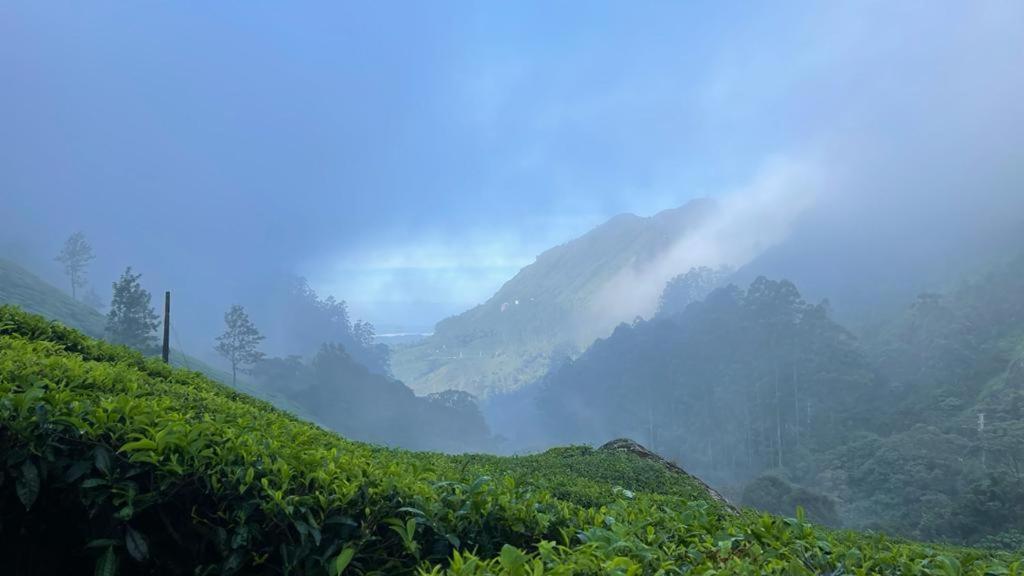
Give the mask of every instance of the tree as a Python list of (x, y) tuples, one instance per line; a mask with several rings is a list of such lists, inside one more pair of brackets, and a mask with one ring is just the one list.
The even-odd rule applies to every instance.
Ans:
[(704, 266), (692, 268), (687, 272), (671, 279), (666, 285), (659, 300), (659, 306), (657, 314), (661, 316), (669, 316), (681, 313), (689, 304), (703, 300), (714, 290), (722, 286), (733, 273), (732, 269), (725, 266), (714, 269)]
[(142, 288), (139, 282), (142, 274), (132, 274), (132, 268), (128, 266), (118, 282), (113, 283), (113, 295), (107, 321), (106, 331), (109, 339), (113, 342), (126, 345), (144, 352), (152, 352), (156, 346), (156, 337), (154, 333), (158, 326), (159, 317), (151, 306), (151, 294)]
[(83, 232), (78, 231), (68, 237), (61, 251), (55, 260), (63, 264), (65, 271), (69, 278), (71, 286), (73, 299), (76, 299), (77, 289), (85, 285), (86, 281), (86, 266), (94, 257), (91, 246), (87, 241)]
[(261, 360), (265, 355), (256, 349), (264, 339), (250, 319), (242, 306), (234, 304), (224, 316), (226, 327), (225, 332), (217, 338), (216, 351), (231, 363), (232, 371), (232, 385), (235, 385), (238, 370), (246, 372)]
[(276, 310), (279, 315), (276, 322), (281, 328), (281, 334), (287, 353), (305, 356), (314, 354), (324, 342), (341, 344), (349, 355), (375, 373), (389, 375), (390, 349), (385, 345), (375, 342), (373, 325), (359, 320), (353, 324), (345, 301), (329, 296), (322, 299), (303, 277), (291, 277), (277, 287), (281, 306)]
[(353, 337), (358, 344), (364, 348), (371, 349), (375, 344), (375, 328), (370, 322), (364, 322), (360, 320), (353, 324), (352, 329), (352, 333)]

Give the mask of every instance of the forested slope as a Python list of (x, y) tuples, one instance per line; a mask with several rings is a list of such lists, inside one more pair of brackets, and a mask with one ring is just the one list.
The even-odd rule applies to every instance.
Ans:
[[(406, 385), (380, 372), (386, 368), (386, 356), (362, 334), (362, 341), (356, 340), (368, 325), (363, 323), (350, 324), (344, 303), (317, 297), (303, 280), (296, 279), (284, 299), (294, 322), (306, 324), (304, 349), (314, 349), (307, 361), (297, 356), (266, 358), (236, 383), (237, 388), (353, 438), (395, 446), (456, 452), (471, 450), (484, 451), (492, 445), (491, 434), (473, 399), (462, 393), (449, 391), (418, 398)], [(13, 304), (96, 337), (103, 337), (106, 318), (96, 310), (75, 300), (18, 265), (0, 259), (0, 305)], [(172, 348), (170, 360), (173, 365), (200, 372), (223, 383), (231, 382), (231, 375)], [(310, 340), (311, 335), (335, 339), (326, 344)], [(369, 359), (374, 371), (359, 361)]]
[(596, 336), (607, 334), (615, 323), (594, 322), (596, 299), (601, 290), (618, 274), (650, 263), (691, 232), (715, 210), (715, 204), (709, 200), (694, 200), (681, 207), (660, 212), (650, 217), (621, 214), (577, 238), (545, 251), (531, 264), (523, 268), (484, 303), (458, 315), (439, 322), (433, 335), (416, 344), (397, 347), (392, 358), (394, 374), (422, 394), (451, 388), (470, 392), (479, 397), (510, 390), (532, 383), (546, 373), (553, 360), (586, 348)]
[(1024, 270), (1024, 257), (1015, 258), (969, 280), (948, 294), (924, 294), (885, 326), (860, 339), (831, 319), (827, 303), (807, 304), (792, 283), (758, 278), (746, 290), (732, 286), (716, 290), (701, 302), (663, 308), (677, 311), (621, 328), (547, 378), (538, 405), (552, 439), (593, 442), (609, 435), (634, 435), (716, 483), (748, 495), (751, 503), (798, 502), (820, 511), (820, 520), (892, 531), (913, 537), (1024, 548)]
[(965, 282), (947, 294), (922, 294), (887, 328), (864, 342), (871, 358), (890, 379), (888, 401), (876, 404), (874, 409), (885, 415), (885, 428), (833, 456), (833, 460), (849, 471), (844, 498), (860, 503), (856, 509), (862, 519), (870, 518), (910, 534), (970, 541), (985, 538), (1024, 548), (1024, 349), (1024, 255), (1003, 263)]
[(593, 345), (584, 355), (549, 376), (538, 404), (556, 438), (592, 442), (609, 434), (635, 436), (718, 483), (749, 480), (767, 468), (805, 469), (811, 455), (841, 442), (845, 434), (876, 419), (867, 402), (884, 391), (884, 385), (851, 334), (829, 319), (826, 306), (806, 304), (792, 283), (758, 278), (746, 291), (732, 286), (714, 291), (703, 301), (690, 305), (682, 313), (620, 326), (612, 336)]
[(985, 552), (904, 543), (876, 535), (828, 532), (798, 520), (729, 512), (688, 476), (673, 473), (664, 465), (623, 452), (570, 448), (525, 458), (457, 457), (389, 450), (347, 441), (194, 373), (178, 370), (9, 307), (0, 307), (0, 564), (11, 574), (124, 573), (199, 574), (312, 574), (419, 573), (441, 574), (699, 573), (800, 574), (841, 573), (908, 574), (1021, 574), (1021, 558)]

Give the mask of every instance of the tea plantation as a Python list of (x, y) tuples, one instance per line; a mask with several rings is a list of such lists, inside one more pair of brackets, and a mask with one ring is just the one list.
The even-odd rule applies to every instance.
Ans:
[(629, 453), (570, 447), (528, 457), (452, 456), (385, 449), (349, 441), (192, 372), (172, 368), (9, 306), (0, 308), (0, 574), (511, 574), (838, 574), (1024, 575), (1024, 560), (1013, 555), (899, 541), (881, 535), (826, 531), (802, 520), (735, 511), (713, 500), (695, 479)]

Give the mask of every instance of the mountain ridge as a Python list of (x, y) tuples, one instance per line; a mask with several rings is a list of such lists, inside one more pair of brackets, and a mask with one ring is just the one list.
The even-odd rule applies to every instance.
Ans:
[(578, 237), (544, 251), (503, 285), (484, 303), (439, 322), (433, 335), (415, 344), (395, 347), (392, 359), (394, 375), (422, 394), (449, 388), (467, 391), (480, 396), (520, 387), (541, 377), (555, 359), (576, 354), (598, 337), (609, 334), (615, 323), (596, 326), (587, 318), (600, 290), (622, 271), (642, 267), (663, 253), (714, 213), (718, 203), (710, 199), (694, 199), (680, 207), (668, 209), (646, 217), (628, 213), (617, 215)]

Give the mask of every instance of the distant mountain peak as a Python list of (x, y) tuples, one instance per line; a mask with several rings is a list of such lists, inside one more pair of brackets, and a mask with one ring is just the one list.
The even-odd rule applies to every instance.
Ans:
[[(617, 323), (634, 319), (593, 313), (608, 285), (626, 271), (641, 269), (660, 257), (714, 213), (717, 203), (709, 199), (699, 199), (646, 217), (628, 213), (619, 214), (580, 236), (543, 252), (531, 264), (524, 267), (483, 304), (438, 323), (435, 334), (414, 345), (395, 348), (392, 365), (395, 374), (421, 394), (452, 388), (465, 390), (480, 396), (516, 388), (542, 377), (554, 358), (575, 355), (597, 337), (607, 335)], [(656, 306), (663, 281), (651, 300), (651, 314)]]

